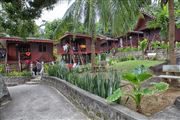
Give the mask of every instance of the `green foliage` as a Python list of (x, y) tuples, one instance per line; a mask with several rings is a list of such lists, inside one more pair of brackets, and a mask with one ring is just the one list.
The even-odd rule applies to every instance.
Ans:
[(4, 9), (8, 12), (9, 16), (9, 17), (14, 18), (19, 18), (23, 20), (35, 19), (40, 17), (43, 9), (52, 9), (54, 4), (58, 2), (59, 0), (30, 0), (26, 1), (22, 0), (1, 0), (1, 2), (0, 2), (2, 5), (3, 9)]
[(61, 63), (57, 64), (57, 63), (54, 65), (50, 65), (48, 68), (48, 73), (50, 76), (54, 76), (58, 77), (62, 79), (66, 79), (68, 75), (69, 72), (66, 66), (64, 65), (66, 64)]
[(107, 97), (107, 101), (109, 101), (109, 102), (118, 100), (122, 95), (123, 97), (123, 93), (119, 87), (117, 90), (115, 90), (111, 96)]
[(107, 54), (105, 53), (101, 53), (101, 60), (106, 60), (106, 58)]
[[(71, 16), (69, 17), (68, 17), (60, 21), (62, 22), (58, 23), (55, 29), (51, 29), (54, 30), (53, 33), (53, 39), (56, 39), (57, 40), (61, 37), (67, 32), (74, 32), (73, 29), (74, 31), (73, 27), (74, 29), (74, 23)], [(76, 31), (78, 33), (84, 33), (85, 32), (85, 28), (84, 28), (82, 23), (78, 22), (77, 24), (78, 28), (77, 26)]]
[(5, 72), (5, 66), (2, 64), (0, 64), (0, 74), (6, 73)]
[(151, 44), (152, 49), (168, 49), (169, 44), (164, 42), (165, 41), (161, 42), (157, 41), (153, 41)]
[(160, 31), (160, 35), (163, 40), (167, 40), (168, 36), (168, 23), (169, 19), (168, 10), (167, 6), (162, 7), (164, 8), (159, 8), (155, 13), (156, 19), (152, 21), (149, 21), (148, 23), (148, 27), (151, 28), (158, 28), (162, 29)]
[(57, 64), (53, 65), (50, 65), (48, 69), (48, 74), (51, 76), (55, 76), (67, 81), (79, 87), (92, 93), (100, 96), (105, 98), (110, 95), (112, 94), (112, 92), (116, 90), (120, 85), (120, 78), (117, 72), (112, 70), (105, 74), (106, 73), (102, 73), (92, 74), (88, 73), (81, 75), (79, 73), (79, 69), (73, 69), (70, 71), (68, 71), (66, 67), (62, 64)]
[(180, 42), (176, 42), (176, 47), (179, 48), (180, 48)]
[(107, 100), (110, 102), (112, 102), (116, 100), (121, 97), (126, 95), (130, 97), (134, 100), (136, 104), (136, 108), (138, 112), (142, 112), (141, 109), (141, 105), (140, 105), (142, 97), (145, 95), (150, 95), (167, 90), (169, 85), (168, 84), (163, 82), (158, 83), (154, 83), (153, 82), (152, 87), (148, 88), (143, 88), (142, 85), (143, 82), (151, 77), (152, 75), (150, 74), (146, 71), (144, 71), (144, 67), (140, 66), (142, 67), (136, 69), (136, 71), (139, 70), (139, 72), (133, 73), (127, 73), (122, 76), (124, 80), (126, 80), (131, 83), (131, 84), (133, 87), (132, 91), (127, 93), (121, 90), (120, 88), (115, 91), (112, 95), (107, 97)]
[(138, 66), (144, 65), (144, 66), (146, 69), (150, 67), (150, 66), (154, 66), (162, 63), (165, 61), (161, 61), (147, 60), (129, 60), (131, 61), (127, 61), (119, 62), (112, 66), (112, 68), (118, 70), (119, 72), (120, 70), (122, 74), (129, 72), (133, 72), (134, 70), (134, 69), (138, 68)]
[(16, 76), (21, 77), (22, 76), (27, 77), (31, 77), (31, 72), (29, 71), (24, 71), (20, 72), (16, 71), (11, 71), (13, 72), (7, 73), (6, 72), (5, 76), (12, 76), (10, 77)]
[(140, 44), (139, 48), (140, 46), (140, 50), (145, 51), (145, 49), (146, 49), (148, 44), (148, 40), (147, 39), (143, 39), (145, 40), (140, 41), (139, 46)]
[(129, 47), (125, 47), (127, 48), (118, 48), (118, 52), (125, 52), (138, 51), (138, 48), (131, 47), (133, 48)]
[(44, 32), (44, 37), (49, 39), (53, 39), (54, 33), (54, 32), (57, 28), (60, 23), (61, 25), (62, 20), (58, 19), (56, 19), (51, 22), (46, 22), (45, 25), (45, 32), (44, 30), (45, 34)]

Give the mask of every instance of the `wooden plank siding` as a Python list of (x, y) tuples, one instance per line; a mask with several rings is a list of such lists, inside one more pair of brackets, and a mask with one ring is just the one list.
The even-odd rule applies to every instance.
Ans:
[[(22, 53), (21, 50), (22, 50), (22, 46), (28, 46), (26, 52), (28, 51), (30, 52), (30, 56), (25, 56), (27, 57), (25, 61), (22, 57), (20, 57), (21, 63), (25, 63), (26, 60), (31, 60), (29, 61), (33, 62), (37, 59), (41, 60), (39, 61), (49, 62), (54, 61), (53, 54), (53, 42), (50, 40), (35, 38), (30, 38), (25, 41), (18, 37), (0, 37), (0, 41), (1, 40), (6, 42), (6, 48), (5, 48), (7, 51), (7, 63), (10, 64), (14, 63), (18, 63), (19, 57), (20, 56), (23, 54), (24, 55), (26, 55), (26, 53)], [(42, 44), (46, 46), (45, 51), (39, 51), (39, 45)]]

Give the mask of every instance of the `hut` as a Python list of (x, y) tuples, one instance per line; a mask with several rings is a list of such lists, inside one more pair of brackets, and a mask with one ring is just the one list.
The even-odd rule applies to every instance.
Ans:
[[(143, 39), (145, 38), (148, 39), (148, 45), (150, 45), (152, 41), (161, 41), (161, 38), (159, 32), (160, 34), (160, 28), (148, 28), (148, 22), (156, 19), (155, 17), (142, 11), (142, 15), (140, 15), (137, 21), (137, 23), (134, 29), (134, 31), (129, 32), (122, 36), (118, 37), (119, 42), (120, 40), (121, 46), (121, 47), (125, 47), (129, 46), (134, 47), (134, 46), (136, 47), (138, 46), (138, 42)], [(175, 40), (179, 42), (180, 40), (180, 28), (176, 28), (175, 34), (176, 36), (175, 35)]]
[[(92, 53), (91, 48), (92, 40), (90, 36), (82, 34), (75, 34), (75, 35), (71, 33), (66, 33), (65, 35), (60, 38), (60, 42), (56, 45), (57, 49), (59, 55), (62, 55), (62, 59), (67, 63), (78, 63), (82, 64), (89, 63), (91, 59), (91, 55)], [(99, 35), (96, 37), (95, 48), (95, 54), (99, 54), (101, 53), (110, 51), (112, 48), (117, 47), (118, 40), (113, 38), (107, 37), (103, 35)]]
[(40, 61), (47, 62), (54, 61), (53, 54), (53, 44), (52, 40), (47, 39), (35, 38), (28, 38), (25, 40), (19, 37), (0, 37), (0, 42), (1, 46), (0, 51), (1, 60), (0, 62), (6, 65), (14, 65), (16, 68), (17, 69), (21, 70), (23, 65), (25, 64), (29, 64), (34, 62), (38, 59)]

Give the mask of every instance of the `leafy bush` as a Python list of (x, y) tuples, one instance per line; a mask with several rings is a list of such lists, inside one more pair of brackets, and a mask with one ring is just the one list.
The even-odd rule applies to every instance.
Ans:
[(167, 49), (169, 45), (169, 44), (164, 42), (163, 40), (163, 42), (155, 41), (151, 43), (152, 49)]
[(56, 63), (55, 65), (51, 65), (49, 66), (47, 72), (48, 70), (48, 74), (51, 76), (55, 76), (58, 77), (62, 79), (66, 79), (69, 71), (68, 70), (64, 63), (58, 63), (60, 64)]
[(5, 72), (5, 66), (1, 64), (0, 65), (0, 74), (4, 74)]
[(180, 48), (180, 42), (176, 42), (176, 47), (179, 48)]
[(138, 51), (138, 48), (134, 47), (127, 47), (125, 48), (118, 48), (118, 50), (116, 51), (121, 52), (125, 52)]
[(21, 77), (22, 76), (27, 77), (31, 77), (31, 72), (29, 71), (24, 71), (20, 72), (16, 71), (13, 71), (9, 73), (4, 74), (6, 75), (4, 76), (9, 76), (13, 77), (14, 76)]
[(112, 70), (107, 73), (108, 74), (103, 73), (99, 73), (95, 74), (87, 73), (83, 75), (80, 76), (79, 73), (79, 69), (73, 69), (70, 71), (68, 71), (65, 65), (57, 64), (55, 65), (53, 65), (49, 66), (48, 70), (48, 74), (51, 76), (55, 76), (67, 81), (79, 87), (92, 93), (100, 96), (105, 98), (113, 93), (113, 91), (117, 89), (120, 85), (120, 78), (117, 72)]
[(102, 53), (101, 56), (101, 60), (106, 60), (106, 55), (107, 57), (106, 53)]
[(136, 108), (137, 112), (142, 112), (141, 107), (141, 101), (143, 96), (146, 95), (150, 95), (167, 90), (169, 85), (168, 84), (163, 82), (158, 83), (154, 83), (153, 82), (152, 87), (148, 88), (143, 88), (142, 85), (143, 82), (151, 77), (151, 74), (150, 74), (145, 70), (143, 66), (140, 66), (142, 67), (136, 69), (135, 71), (137, 72), (133, 73), (129, 73), (123, 74), (124, 81), (125, 80), (126, 80), (131, 83), (132, 87), (133, 87), (132, 91), (127, 93), (127, 92), (121, 90), (121, 88), (119, 88), (115, 91), (113, 93), (111, 96), (107, 97), (107, 100), (110, 102), (116, 101), (118, 99), (123, 96), (128, 96), (128, 97), (127, 101), (128, 100), (130, 96), (133, 100), (134, 100), (136, 104)]
[(149, 40), (145, 39), (141, 41), (140, 42), (139, 44), (140, 46), (139, 45), (140, 49), (141, 50), (144, 52), (147, 47), (148, 43), (148, 41)]

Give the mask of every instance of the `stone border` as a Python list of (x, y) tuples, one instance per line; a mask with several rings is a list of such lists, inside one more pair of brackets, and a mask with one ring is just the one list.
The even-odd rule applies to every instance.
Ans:
[(30, 77), (26, 77), (22, 76), (23, 77), (2, 77), (4, 81), (7, 86), (13, 86), (26, 83), (26, 82), (30, 81), (31, 78)]
[(11, 100), (11, 98), (9, 92), (5, 83), (3, 79), (3, 78), (0, 77), (0, 107), (5, 103)]
[(106, 100), (96, 95), (92, 94), (73, 85), (65, 81), (55, 77), (42, 77), (42, 84), (44, 84), (49, 85), (54, 87), (70, 100), (73, 103), (79, 108), (87, 114), (90, 118), (94, 119), (113, 120), (148, 120), (149, 118), (143, 115), (129, 109), (128, 108), (121, 105), (113, 104), (110, 105), (110, 104), (106, 102)]

